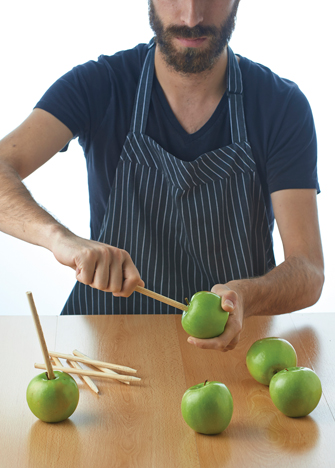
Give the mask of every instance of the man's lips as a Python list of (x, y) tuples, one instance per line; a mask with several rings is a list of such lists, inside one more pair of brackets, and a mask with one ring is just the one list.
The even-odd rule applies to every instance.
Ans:
[(199, 47), (208, 39), (205, 37), (197, 38), (193, 39), (191, 38), (187, 38), (177, 37), (177, 39), (181, 45), (182, 45), (186, 47)]

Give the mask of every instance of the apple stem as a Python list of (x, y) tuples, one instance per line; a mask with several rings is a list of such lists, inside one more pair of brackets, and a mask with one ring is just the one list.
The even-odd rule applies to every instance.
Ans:
[(204, 385), (205, 386), (208, 381), (209, 380), (205, 380)]
[(190, 305), (189, 302), (188, 298), (186, 296), (185, 301), (188, 306)]

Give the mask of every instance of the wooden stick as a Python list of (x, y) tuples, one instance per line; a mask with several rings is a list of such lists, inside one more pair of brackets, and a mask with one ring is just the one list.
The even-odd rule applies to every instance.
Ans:
[[(99, 389), (98, 388), (90, 378), (86, 376), (80, 376), (80, 377), (95, 393), (99, 393)], [(64, 367), (60, 360), (56, 357), (52, 357), (52, 359), (55, 365), (61, 367), (59, 366)], [(69, 364), (78, 369), (82, 369), (79, 364), (75, 362), (69, 361)]]
[(98, 366), (111, 369), (122, 371), (124, 372), (135, 373), (137, 372), (137, 370), (127, 367), (109, 363), (104, 362), (90, 359), (61, 353), (52, 351), (49, 351), (49, 355), (53, 357), (57, 357), (67, 359), (72, 361), (76, 361), (81, 362), (85, 364), (91, 364), (94, 366)]
[(164, 303), (172, 306), (178, 309), (185, 311), (188, 309), (188, 305), (181, 303), (169, 298), (149, 290), (140, 286), (136, 286), (135, 291), (157, 300)]
[[(98, 388), (92, 380), (88, 376), (80, 375), (80, 377), (95, 393), (99, 393), (99, 389)], [(68, 361), (71, 366), (77, 369), (84, 369), (75, 361)], [(58, 360), (58, 362), (60, 362), (58, 358), (52, 358)]]
[(58, 366), (62, 366), (64, 367), (60, 360), (56, 357), (52, 357), (51, 359), (53, 363), (53, 365)]
[[(53, 366), (53, 370), (59, 370), (71, 374), (84, 375), (92, 377), (103, 378), (126, 381), (140, 381), (141, 378), (133, 376), (122, 375), (118, 374), (113, 374), (83, 369), (80, 370), (78, 369), (59, 366)], [(40, 369), (46, 369), (45, 364), (39, 363), (35, 363), (33, 367)]]
[[(107, 373), (117, 374), (113, 370), (98, 366), (93, 366), (95, 367), (101, 371)], [(83, 353), (79, 352), (78, 350), (74, 350), (72, 354), (78, 357), (84, 357), (88, 359), (92, 359), (91, 358)], [(129, 385), (129, 381), (122, 381), (122, 383)]]
[(46, 344), (42, 328), (40, 322), (36, 307), (34, 301), (32, 293), (28, 290), (27, 296), (31, 311), (34, 321), (37, 332), (45, 363), (47, 371), (47, 376), (49, 380), (55, 379), (55, 375), (53, 371), (52, 365), (50, 361), (49, 355)]

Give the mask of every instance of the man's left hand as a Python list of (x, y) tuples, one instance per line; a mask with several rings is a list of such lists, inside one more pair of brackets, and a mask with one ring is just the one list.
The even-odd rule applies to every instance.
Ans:
[(212, 349), (224, 352), (234, 349), (239, 341), (240, 335), (242, 329), (244, 316), (243, 304), (242, 297), (237, 292), (230, 289), (228, 285), (218, 284), (212, 288), (212, 292), (222, 297), (221, 307), (230, 314), (224, 331), (220, 336), (209, 339), (200, 339), (193, 337), (188, 338), (189, 343), (203, 349)]

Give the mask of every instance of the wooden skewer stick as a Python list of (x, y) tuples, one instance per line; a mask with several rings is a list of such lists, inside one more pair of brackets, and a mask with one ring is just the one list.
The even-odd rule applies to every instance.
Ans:
[(122, 371), (124, 372), (135, 373), (137, 372), (137, 370), (127, 367), (105, 362), (90, 359), (61, 353), (52, 351), (49, 351), (49, 355), (53, 357), (57, 357), (66, 359), (68, 360), (81, 362), (85, 364), (90, 364), (94, 366), (100, 366), (106, 368)]
[[(99, 391), (98, 388), (90, 378), (86, 376), (81, 376), (80, 374), (80, 378), (96, 393), (100, 392)], [(64, 366), (59, 359), (60, 358), (54, 357), (52, 357), (52, 361), (53, 361), (55, 366), (61, 367), (65, 367)], [(69, 361), (68, 361), (71, 366), (76, 368), (78, 369), (82, 369), (78, 363), (77, 362)]]
[(27, 296), (31, 311), (34, 321), (38, 336), (42, 351), (47, 371), (47, 376), (49, 380), (55, 379), (55, 377), (46, 344), (39, 318), (36, 307), (34, 301), (32, 293), (28, 290)]
[[(99, 393), (99, 389), (98, 388), (92, 380), (88, 376), (80, 375), (80, 377), (95, 393)], [(84, 369), (75, 361), (68, 361), (71, 366), (77, 369)], [(60, 362), (58, 358), (53, 358), (56, 359)]]
[[(99, 389), (98, 388), (90, 378), (86, 376), (80, 376), (80, 377), (95, 393), (99, 393)], [(52, 357), (52, 360), (56, 366), (63, 367), (64, 367), (60, 360), (56, 357)], [(69, 361), (69, 364), (76, 368), (82, 369), (79, 364), (75, 362)]]
[(154, 292), (140, 286), (136, 286), (135, 291), (157, 300), (164, 303), (172, 306), (178, 309), (185, 311), (189, 308), (187, 305), (174, 300)]
[[(95, 367), (101, 371), (107, 373), (117, 374), (117, 373), (113, 371), (113, 370), (98, 366), (93, 366)], [(72, 354), (78, 357), (84, 357), (88, 359), (92, 359), (91, 358), (83, 353), (79, 352), (78, 350), (74, 350)], [(122, 383), (129, 385), (129, 381), (122, 381)]]
[(54, 366), (62, 366), (64, 367), (60, 360), (58, 358), (54, 357), (51, 358), (52, 361)]
[[(113, 374), (97, 371), (92, 371), (84, 369), (76, 369), (71, 367), (55, 366), (54, 365), (53, 369), (62, 371), (66, 373), (72, 374), (83, 375), (92, 377), (103, 378), (126, 381), (140, 381), (141, 378), (133, 376), (123, 375), (117, 374)], [(35, 363), (33, 367), (40, 369), (46, 369), (46, 365), (41, 363)]]
[(58, 358), (54, 357), (50, 358), (52, 359), (53, 365), (54, 366), (64, 367), (60, 360)]
[[(90, 377), (82, 375), (78, 376), (83, 379), (87, 384), (95, 393), (99, 393), (99, 389), (98, 388), (95, 384), (90, 378)], [(68, 361), (69, 364), (73, 367), (77, 369), (83, 370), (83, 368), (75, 361)], [(55, 366), (60, 366), (64, 367), (60, 360), (56, 357), (52, 357), (52, 359), (55, 364)], [(113, 371), (108, 369), (105, 369), (106, 372), (109, 372), (114, 374), (119, 375)], [(125, 381), (121, 380), (120, 382), (124, 383), (129, 385), (131, 383), (129, 381)]]

